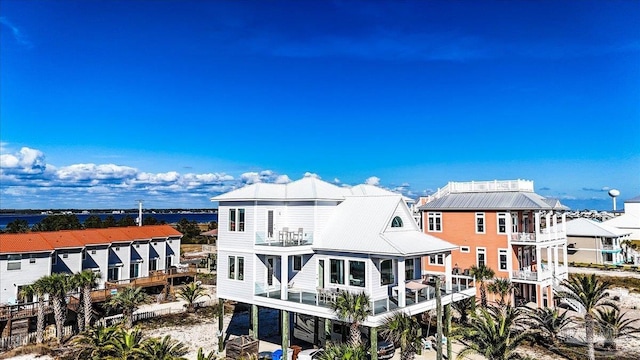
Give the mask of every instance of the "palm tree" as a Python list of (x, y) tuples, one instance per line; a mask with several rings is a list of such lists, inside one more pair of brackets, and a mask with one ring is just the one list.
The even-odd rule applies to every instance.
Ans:
[(476, 281), (480, 282), (481, 300), (481, 306), (486, 309), (487, 306), (487, 291), (485, 281), (494, 277), (495, 273), (492, 269), (483, 265), (478, 266), (474, 265), (470, 268), (470, 274), (474, 277)]
[(515, 351), (524, 341), (530, 338), (532, 332), (524, 330), (522, 323), (523, 319), (521, 310), (508, 305), (504, 307), (498, 307), (492, 306), (480, 309), (479, 313), (473, 314), (469, 329), (460, 329), (459, 334), (465, 341), (465, 346), (461, 352), (457, 356), (458, 359), (464, 358), (468, 355), (473, 353), (482, 355), (489, 360), (507, 360), (519, 358), (519, 355)]
[(197, 357), (196, 360), (215, 360), (216, 358), (215, 352), (213, 351), (212, 351), (209, 353), (208, 354), (204, 352), (203, 348), (199, 348), (197, 353)]
[(367, 355), (365, 351), (362, 346), (354, 346), (350, 344), (346, 344), (344, 343), (336, 345), (329, 343), (325, 350), (318, 358), (320, 360), (333, 360), (337, 359), (350, 360), (363, 360), (367, 359)]
[(475, 310), (476, 305), (476, 301), (475, 297), (468, 297), (461, 300), (452, 303), (453, 308), (459, 313), (460, 317), (460, 324), (466, 325), (468, 321), (468, 314)]
[(198, 283), (193, 282), (178, 290), (177, 297), (186, 301), (187, 303), (186, 305), (188, 312), (195, 312), (195, 304), (198, 299), (202, 297), (209, 297), (206, 288), (202, 287), (202, 285)]
[(369, 296), (365, 292), (357, 293), (353, 293), (346, 291), (339, 291), (339, 292), (335, 299), (330, 303), (331, 309), (335, 311), (338, 318), (346, 322), (351, 323), (350, 330), (350, 343), (355, 347), (362, 345), (361, 333), (359, 327), (360, 323), (365, 320), (372, 312), (371, 304)]
[(596, 319), (601, 330), (605, 337), (605, 347), (607, 347), (615, 350), (617, 347), (615, 342), (616, 338), (628, 336), (634, 338), (638, 338), (640, 333), (640, 328), (634, 325), (640, 321), (640, 319), (635, 319), (625, 318), (626, 313), (624, 314), (620, 313), (617, 309), (596, 309)]
[(126, 330), (119, 328), (107, 347), (110, 353), (107, 359), (112, 360), (127, 360), (154, 359), (146, 351), (146, 343), (143, 339), (142, 331), (138, 328)]
[(392, 342), (401, 349), (400, 356), (402, 360), (408, 359), (412, 359), (420, 346), (420, 327), (416, 319), (410, 316), (400, 312), (396, 312), (386, 319), (381, 331), (381, 335), (388, 341)]
[(85, 328), (91, 326), (92, 319), (93, 315), (93, 306), (92, 302), (91, 293), (92, 289), (96, 287), (98, 281), (101, 277), (100, 272), (95, 272), (91, 270), (85, 270), (81, 272), (74, 275), (74, 281), (77, 286), (81, 288), (81, 295), (82, 303), (79, 305), (83, 306), (84, 320), (82, 324)]
[(184, 356), (190, 351), (183, 343), (171, 338), (168, 334), (161, 339), (151, 338), (144, 345), (145, 352), (151, 359), (158, 360), (185, 360)]
[(62, 342), (63, 331), (63, 327), (66, 320), (66, 295), (70, 287), (69, 275), (60, 273), (54, 273), (38, 280), (43, 288), (42, 291), (49, 294), (53, 303), (54, 317), (56, 325), (56, 335), (58, 342)]
[(108, 355), (113, 341), (118, 334), (118, 328), (114, 326), (106, 327), (100, 324), (98, 326), (90, 328), (73, 339), (74, 345), (79, 348), (76, 358), (78, 360), (82, 359), (95, 360), (99, 360)]
[(557, 293), (557, 297), (562, 298), (570, 299), (580, 304), (584, 309), (585, 313), (584, 317), (585, 323), (585, 335), (588, 348), (588, 360), (595, 360), (594, 337), (594, 315), (597, 308), (608, 307), (618, 310), (616, 304), (609, 300), (609, 296), (607, 291), (611, 285), (609, 282), (597, 279), (595, 274), (590, 275), (582, 274), (576, 274), (561, 283), (564, 289)]
[(141, 304), (145, 303), (148, 299), (148, 295), (142, 291), (142, 288), (126, 287), (110, 298), (106, 305), (111, 308), (117, 309), (121, 309), (125, 320), (125, 325), (127, 329), (133, 328), (133, 314)]
[(36, 341), (39, 344), (44, 341), (45, 315), (45, 304), (44, 300), (45, 290), (43, 282), (41, 280), (37, 280), (37, 281), (30, 285), (23, 287), (20, 295), (24, 298), (30, 298), (36, 296), (38, 301), (37, 314)]
[(573, 322), (566, 311), (561, 314), (558, 309), (544, 308), (539, 308), (531, 312), (530, 321), (536, 332), (542, 336), (542, 340), (551, 345), (555, 344), (558, 340), (557, 336), (560, 331)]
[(487, 286), (487, 290), (495, 294), (499, 295), (500, 299), (498, 302), (499, 305), (505, 305), (505, 299), (508, 298), (510, 304), (511, 302), (510, 296), (512, 291), (516, 291), (517, 287), (507, 278), (496, 278)]

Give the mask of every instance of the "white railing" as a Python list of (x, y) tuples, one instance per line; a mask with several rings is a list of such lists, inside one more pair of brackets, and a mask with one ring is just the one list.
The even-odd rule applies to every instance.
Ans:
[[(0, 349), (5, 350), (27, 345), (36, 342), (37, 332), (30, 332), (30, 333), (15, 335), (8, 337), (0, 337)], [(50, 327), (45, 330), (43, 336), (44, 340), (52, 339), (52, 338), (56, 337), (56, 327)], [(64, 337), (69, 336), (73, 334), (73, 326), (69, 326), (63, 327), (62, 336)]]
[(520, 280), (535, 281), (540, 281), (548, 279), (552, 277), (552, 272), (549, 270), (536, 271), (522, 270), (516, 270), (512, 272), (512, 279)]
[(202, 247), (202, 252), (215, 253), (217, 253), (217, 246), (215, 245), (207, 245), (203, 244)]
[(534, 192), (534, 185), (533, 181), (517, 179), (519, 180), (504, 180), (482, 181), (458, 182), (450, 182), (442, 188), (439, 188), (435, 193), (428, 196), (425, 202), (429, 202), (447, 195), (451, 193), (487, 192), (514, 191), (521, 191)]
[(511, 242), (529, 242), (536, 243), (552, 241), (564, 239), (566, 238), (566, 234), (564, 231), (550, 232), (543, 230), (543, 233), (511, 233)]

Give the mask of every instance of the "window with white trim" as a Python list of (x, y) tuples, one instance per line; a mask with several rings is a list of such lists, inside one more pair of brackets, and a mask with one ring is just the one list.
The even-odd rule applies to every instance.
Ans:
[(302, 267), (302, 256), (298, 255), (294, 255), (296, 256), (293, 256), (293, 270), (296, 271), (301, 271)]
[(337, 284), (344, 285), (345, 281), (345, 275), (344, 260), (330, 259), (330, 284)]
[(229, 256), (228, 259), (228, 278), (231, 279), (235, 279), (235, 256)]
[(67, 252), (63, 252), (62, 255), (62, 257), (63, 259), (67, 259), (69, 255)]
[(365, 262), (361, 261), (355, 261), (349, 260), (349, 286), (365, 287)]
[(438, 212), (428, 212), (428, 231), (433, 232), (442, 232), (442, 213)]
[(498, 234), (506, 234), (507, 230), (507, 214), (505, 213), (498, 213), (497, 218), (497, 224)]
[(36, 256), (33, 254), (31, 254), (29, 260), (30, 263), (32, 264), (36, 263)]
[(516, 213), (512, 213), (511, 215), (511, 219), (512, 233), (518, 233), (518, 214)]
[(434, 265), (443, 266), (444, 264), (444, 254), (435, 254), (429, 256), (429, 261), (428, 261), (430, 265)]
[(508, 249), (498, 249), (498, 269), (501, 271), (507, 271), (507, 253)]
[(476, 229), (476, 233), (485, 233), (485, 213), (476, 213), (475, 216)]
[(238, 272), (237, 280), (244, 280), (244, 257), (239, 257), (237, 258), (238, 264), (238, 268), (237, 266)]
[(460, 248), (460, 252), (463, 253), (469, 253), (470, 251), (470, 247), (468, 246), (461, 246)]
[(7, 257), (7, 270), (19, 270), (21, 269), (21, 265), (22, 255), (20, 254), (9, 254)]
[(411, 259), (406, 259), (405, 262), (405, 280), (413, 280), (415, 276), (415, 261), (412, 257)]
[(381, 260), (380, 265), (381, 281), (381, 285), (388, 285), (394, 283), (393, 265), (393, 261), (390, 259), (384, 259), (386, 260)]
[(245, 209), (229, 209), (229, 232), (245, 232)]
[(486, 248), (481, 248), (479, 246), (476, 250), (477, 258), (477, 266), (486, 266)]

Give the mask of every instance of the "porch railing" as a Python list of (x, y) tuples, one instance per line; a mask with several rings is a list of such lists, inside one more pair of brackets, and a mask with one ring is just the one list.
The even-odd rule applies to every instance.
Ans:
[(279, 230), (272, 233), (260, 232), (256, 232), (255, 245), (282, 247), (301, 246), (313, 244), (314, 233), (310, 231), (305, 231), (304, 228), (302, 232), (296, 231), (285, 231)]

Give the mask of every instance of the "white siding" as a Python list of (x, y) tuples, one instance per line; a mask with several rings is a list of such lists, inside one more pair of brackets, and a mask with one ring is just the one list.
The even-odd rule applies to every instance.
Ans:
[[(83, 270), (88, 269), (95, 270), (93, 269), (98, 269), (100, 273), (100, 277), (97, 288), (102, 290), (107, 279), (108, 259), (109, 245), (98, 245), (96, 246), (87, 246), (85, 250), (86, 252), (86, 258), (83, 262)], [(92, 253), (95, 251), (95, 254)]]
[(289, 279), (294, 282), (294, 287), (304, 289), (315, 290), (318, 282), (317, 277), (317, 260), (315, 256), (311, 255), (302, 255), (302, 269), (299, 271), (293, 271), (293, 256), (289, 256)]
[[(149, 272), (148, 268), (149, 258), (149, 241), (137, 241), (132, 244), (132, 248), (131, 252), (133, 257), (133, 251), (137, 252), (141, 259), (141, 261), (137, 261), (139, 269), (138, 277), (148, 277)], [(133, 258), (131, 262), (136, 262)]]
[(60, 249), (56, 250), (54, 256), (57, 256), (57, 262), (52, 268), (52, 272), (61, 273), (67, 273), (74, 274), (80, 272), (82, 269), (82, 248), (73, 248), (69, 249)]
[(150, 257), (156, 257), (151, 255), (154, 251), (157, 255), (157, 266), (156, 270), (164, 270), (165, 268), (166, 248), (166, 244), (164, 239), (152, 239), (150, 242)]
[[(40, 278), (51, 274), (51, 257), (49, 253), (35, 253), (33, 254), (23, 254), (20, 263), (20, 269), (14, 270), (7, 270), (8, 263), (7, 258), (7, 254), (0, 255), (0, 303), (7, 303), (10, 299), (14, 300), (18, 299), (18, 287), (31, 284)], [(33, 255), (34, 263), (31, 263), (31, 255)]]
[[(219, 298), (235, 300), (245, 302), (249, 302), (253, 297), (255, 282), (253, 278), (255, 258), (252, 253), (231, 251), (219, 251), (218, 256), (217, 285), (217, 294)], [(234, 256), (237, 264), (237, 257), (244, 257), (244, 280), (228, 279), (229, 260), (229, 256)], [(238, 270), (237, 265), (235, 270), (237, 279)]]
[[(226, 203), (220, 203), (219, 207), (218, 216), (219, 225), (218, 230), (218, 248), (245, 250), (254, 246), (256, 226), (255, 222), (255, 206), (249, 202), (241, 202), (232, 204)], [(244, 231), (229, 231), (229, 209), (245, 209), (245, 226)]]

